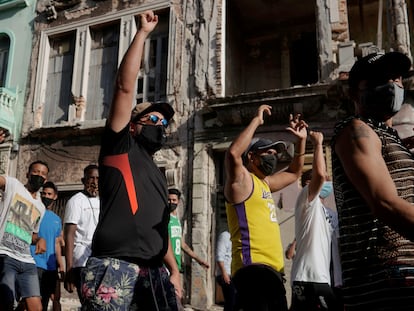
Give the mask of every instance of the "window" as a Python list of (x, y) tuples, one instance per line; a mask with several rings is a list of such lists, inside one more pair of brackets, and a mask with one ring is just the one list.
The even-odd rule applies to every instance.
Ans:
[(114, 25), (110, 25), (103, 28), (91, 29), (91, 50), (89, 70), (89, 77), (87, 103), (100, 103), (98, 104), (90, 104), (86, 110), (85, 120), (98, 120), (106, 118), (108, 115), (113, 93), (115, 77), (116, 76), (118, 56), (119, 34), (119, 24)]
[(168, 49), (168, 15), (164, 14), (159, 15), (159, 23), (154, 31), (147, 40), (141, 68), (138, 79), (137, 100), (139, 102), (152, 101), (166, 101), (166, 96)]
[[(85, 20), (76, 25), (62, 25), (49, 29), (42, 33), (39, 55), (39, 60), (34, 99), (34, 109), (43, 111), (42, 118), (38, 123), (45, 127), (78, 123), (84, 121), (100, 121), (107, 118), (112, 100), (116, 74), (120, 59), (127, 49), (135, 33), (138, 16), (131, 15), (123, 16), (119, 14), (111, 18), (106, 16), (102, 17), (97, 21)], [(137, 84), (137, 101), (155, 101), (166, 100), (167, 88), (169, 17), (169, 10), (165, 9), (157, 13), (159, 20), (157, 27), (147, 40), (143, 57), (142, 68), (139, 73)]]
[[(348, 20), (350, 37), (356, 44), (355, 54), (359, 57), (369, 53), (369, 51), (364, 53), (364, 47), (381, 46), (381, 49), (389, 50), (392, 39), (391, 40), (390, 25), (391, 17), (388, 11), (386, 2), (384, 2), (382, 9), (382, 23), (379, 30), (378, 28), (379, 6), (379, 1), (373, 0), (360, 1), (354, 0), (348, 0), (347, 4)], [(378, 42), (378, 32), (382, 33), (381, 42)]]
[(10, 40), (8, 36), (4, 34), (0, 34), (0, 87), (5, 87), (6, 85), (6, 80), (8, 64), (9, 53), (10, 45)]
[(74, 40), (75, 36), (73, 33), (54, 38), (49, 38), (50, 50), (48, 64), (46, 91), (43, 119), (43, 125), (52, 125), (56, 123), (60, 123), (68, 120), (69, 105), (71, 104), (71, 89), (74, 55)]
[(318, 83), (318, 53), (316, 27), (316, 2), (296, 0), (286, 1), (277, 1), (265, 0), (266, 6), (261, 2), (242, 0), (226, 0), (225, 43), (223, 50), (225, 57), (225, 82), (225, 96), (237, 95), (243, 93), (251, 93)]

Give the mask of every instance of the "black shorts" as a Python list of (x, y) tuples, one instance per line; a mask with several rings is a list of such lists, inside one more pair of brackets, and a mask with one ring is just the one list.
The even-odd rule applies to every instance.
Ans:
[(292, 304), (290, 310), (293, 311), (324, 311), (331, 311), (338, 310), (337, 301), (335, 295), (331, 286), (327, 283), (301, 282), (294, 281), (292, 287)]
[(40, 290), (41, 296), (44, 297), (50, 297), (50, 295), (55, 293), (56, 285), (56, 283), (58, 279), (58, 271), (56, 270), (46, 270), (38, 267), (37, 269), (39, 278)]

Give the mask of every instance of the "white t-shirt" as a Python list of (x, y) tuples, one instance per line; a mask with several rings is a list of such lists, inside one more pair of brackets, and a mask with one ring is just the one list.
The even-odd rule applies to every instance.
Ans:
[(37, 193), (37, 199), (34, 199), (31, 194), (20, 181), (11, 177), (5, 177), (6, 181), (5, 190), (2, 194), (2, 199), (0, 203), (0, 254), (4, 254), (19, 261), (27, 263), (35, 263), (30, 251), (30, 246), (32, 242), (32, 234), (38, 232), (41, 220), (45, 212), (45, 208), (40, 199), (39, 193)]
[(331, 283), (330, 271), (331, 249), (332, 238), (334, 234), (335, 227), (337, 227), (337, 218), (334, 217), (336, 212), (323, 206), (323, 205), (318, 195), (310, 202), (308, 202), (308, 186), (305, 186), (299, 195), (297, 199), (295, 210), (295, 225), (296, 247), (296, 253), (293, 261), (291, 275), (291, 282), (296, 281), (322, 283)]
[[(223, 231), (219, 236), (217, 240), (216, 253), (216, 261), (219, 262), (217, 261), (223, 262), (225, 271), (229, 275), (231, 275), (231, 271), (232, 249), (232, 245), (230, 233), (227, 231)], [(217, 275), (221, 275), (222, 274), (220, 269), (218, 268), (216, 273)]]
[(64, 224), (77, 224), (77, 229), (75, 233), (74, 244), (75, 244), (73, 252), (73, 267), (84, 267), (88, 258), (91, 254), (91, 245), (93, 236), (98, 222), (100, 209), (100, 201), (98, 197), (87, 197), (83, 192), (79, 192), (71, 197), (68, 201), (66, 205), (64, 220)]

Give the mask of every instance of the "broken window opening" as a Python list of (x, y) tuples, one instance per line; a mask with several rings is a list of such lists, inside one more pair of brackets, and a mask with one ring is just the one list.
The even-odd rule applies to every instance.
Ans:
[(85, 115), (85, 120), (100, 120), (105, 118), (109, 115), (109, 111), (113, 95), (114, 85), (117, 69), (120, 26), (118, 22), (115, 24), (107, 25), (103, 27), (91, 29), (91, 45), (89, 71), (89, 79), (87, 95), (87, 105)]
[(137, 84), (137, 93), (136, 98), (137, 102), (156, 101), (166, 101), (167, 99), (166, 93), (167, 81), (168, 48), (168, 41), (169, 23), (168, 12), (159, 13), (159, 22), (156, 29), (146, 41), (142, 64), (139, 74)]
[(73, 32), (59, 36), (49, 38), (50, 51), (49, 55), (45, 98), (42, 121), (44, 125), (51, 125), (68, 121), (69, 108), (72, 96), (71, 95), (72, 78), (74, 58), (75, 34)]
[(226, 96), (244, 93), (248, 93), (285, 88), (301, 85), (313, 84), (318, 82), (318, 53), (315, 16), (316, 8), (315, 2), (294, 0), (266, 1), (228, 0), (226, 10), (226, 63), (225, 92)]

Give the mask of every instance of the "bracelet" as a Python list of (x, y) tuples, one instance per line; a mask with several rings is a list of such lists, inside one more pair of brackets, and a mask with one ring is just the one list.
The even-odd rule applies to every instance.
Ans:
[(298, 157), (303, 156), (307, 153), (305, 152), (301, 153), (295, 152), (294, 153), (295, 156), (300, 156)]

